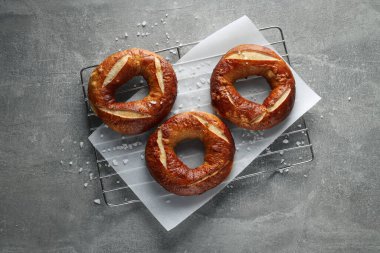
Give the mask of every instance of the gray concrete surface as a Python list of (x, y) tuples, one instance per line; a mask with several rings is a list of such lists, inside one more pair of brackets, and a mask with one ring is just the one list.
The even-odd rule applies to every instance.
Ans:
[[(247, 1), (230, 0), (204, 1), (134, 1), (9, 1), (1, 0), (0, 5), (0, 116), (0, 252), (337, 252), (380, 252), (380, 208), (379, 117), (380, 1), (352, 1), (273, 1), (269, 0)], [(247, 184), (230, 194), (217, 197), (172, 231), (166, 232), (142, 205), (116, 208), (93, 204), (92, 200), (100, 195), (99, 181), (92, 181), (87, 189), (82, 188), (89, 172), (95, 169), (93, 153), (86, 139), (88, 131), (79, 85), (78, 72), (81, 67), (99, 62), (108, 54), (128, 44), (149, 49), (155, 49), (155, 42), (165, 42), (165, 31), (172, 35), (171, 44), (199, 39), (243, 15), (248, 15), (258, 26), (279, 25), (284, 29), (294, 67), (300, 74), (324, 99), (306, 115), (316, 153), (315, 162), (299, 167), (287, 176), (278, 175), (258, 184)], [(148, 38), (138, 38), (136, 24), (145, 20), (150, 24), (159, 21), (168, 13), (166, 26), (160, 25)], [(128, 42), (114, 38), (125, 32), (129, 32)], [(86, 141), (82, 150), (73, 141)], [(80, 175), (77, 171), (80, 165), (86, 170)], [(60, 159), (66, 163), (61, 167)]]

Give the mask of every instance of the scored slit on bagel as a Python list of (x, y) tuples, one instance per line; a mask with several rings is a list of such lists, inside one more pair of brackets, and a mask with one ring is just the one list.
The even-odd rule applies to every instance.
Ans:
[[(178, 195), (195, 195), (200, 194), (220, 184), (229, 174), (232, 168), (235, 147), (233, 139), (229, 130), (221, 120), (214, 115), (202, 112), (187, 112), (175, 115), (162, 124), (156, 131), (151, 134), (146, 145), (145, 156), (146, 161), (149, 172), (157, 182), (167, 190)], [(199, 138), (204, 144), (205, 150), (204, 163), (192, 170), (178, 158), (174, 150), (177, 144), (183, 140)]]
[[(156, 125), (168, 115), (175, 101), (177, 93), (177, 81), (175, 73), (170, 63), (157, 54), (143, 49), (134, 48), (113, 54), (105, 59), (91, 74), (88, 87), (88, 94), (90, 105), (95, 114), (102, 119), (102, 121), (114, 130), (124, 134), (139, 134), (151, 128)], [(149, 93), (145, 98), (136, 101), (122, 102), (116, 101), (115, 94), (117, 89), (136, 76), (141, 76), (147, 81), (149, 88)]]
[[(230, 50), (223, 56), (215, 67), (211, 77), (210, 86), (211, 98), (213, 107), (220, 116), (243, 128), (254, 130), (262, 130), (271, 128), (283, 121), (289, 114), (293, 107), (295, 99), (295, 81), (291, 71), (285, 61), (272, 50), (262, 46), (249, 44), (240, 45)], [(252, 75), (261, 76), (267, 80), (272, 90), (262, 104), (255, 103), (244, 98), (238, 93), (234, 86), (235, 81)]]

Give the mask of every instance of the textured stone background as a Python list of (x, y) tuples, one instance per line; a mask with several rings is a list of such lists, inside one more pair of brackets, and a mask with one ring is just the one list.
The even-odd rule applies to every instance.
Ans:
[[(8, 1), (0, 0), (0, 113), (2, 117), (0, 124), (0, 252), (257, 252), (380, 252), (380, 209), (379, 116), (380, 2), (375, 0), (353, 1), (273, 1), (269, 0), (247, 1), (236, 0), (194, 1), (155, 1), (154, 5), (146, 1), (41, 1)], [(100, 195), (99, 181), (92, 181), (87, 189), (82, 188), (89, 172), (95, 168), (93, 153), (88, 141), (82, 151), (74, 141), (86, 140), (88, 131), (79, 84), (78, 72), (81, 67), (99, 62), (108, 54), (128, 44), (149, 49), (156, 49), (155, 42), (166, 42), (165, 31), (171, 35), (171, 46), (178, 40), (185, 42), (201, 39), (217, 29), (244, 15), (249, 16), (258, 26), (279, 25), (285, 32), (293, 65), (300, 74), (323, 99), (306, 117), (317, 156), (314, 162), (296, 169), (286, 176), (277, 175), (258, 184), (248, 184), (233, 190), (231, 194), (218, 196), (172, 231), (166, 232), (142, 205), (138, 204), (128, 207), (112, 208), (94, 205), (92, 200)], [(169, 13), (166, 26), (160, 25), (148, 38), (137, 38), (137, 23), (145, 20), (150, 24), (159, 21)], [(115, 36), (122, 36), (125, 31), (130, 34), (128, 40), (115, 41)], [(86, 171), (78, 176), (78, 166), (83, 166)], [(62, 167), (59, 160), (66, 161)], [(72, 159), (73, 167), (67, 164)]]

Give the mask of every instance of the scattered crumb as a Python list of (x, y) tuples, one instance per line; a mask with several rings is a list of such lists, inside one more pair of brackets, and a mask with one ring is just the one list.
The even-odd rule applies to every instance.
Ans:
[(297, 126), (300, 128), (302, 128), (302, 125), (300, 124)]
[(148, 22), (144, 21), (140, 24), (144, 27), (145, 27), (147, 23)]
[(100, 199), (95, 199), (93, 202), (96, 204), (100, 205), (101, 203)]
[(322, 119), (325, 117), (322, 115), (319, 117)]
[(117, 160), (115, 158), (112, 162), (114, 166), (117, 166), (118, 164)]
[(126, 32), (125, 31), (124, 37), (127, 38), (128, 37), (128, 33)]
[(284, 153), (284, 151), (282, 150), (278, 152), (280, 153), (279, 154), (282, 156)]
[(143, 160), (144, 159), (144, 155), (142, 153), (141, 155), (141, 160)]
[(78, 171), (78, 173), (80, 173), (84, 170), (83, 169), (81, 166)]
[(285, 160), (283, 159), (282, 158), (280, 162), (281, 164), (284, 163)]
[(118, 180), (115, 182), (118, 184), (120, 184), (120, 181)]
[(81, 150), (84, 146), (84, 142), (81, 142), (79, 143)]
[(166, 17), (168, 17), (168, 14), (165, 14)]
[(305, 173), (304, 177), (307, 178), (308, 177)]
[(351, 101), (351, 97), (348, 97), (348, 101)]
[(289, 140), (288, 139), (284, 139), (283, 142), (285, 144), (289, 143)]
[(72, 166), (73, 162), (71, 161), (70, 160), (69, 165)]
[(135, 35), (140, 36), (140, 32), (136, 32), (138, 33)]
[(117, 38), (116, 36), (115, 41), (118, 41), (118, 37)]
[(150, 101), (150, 103), (154, 105), (158, 103), (155, 101)]
[(86, 184), (85, 182), (83, 186), (86, 188), (88, 185), (87, 181)]

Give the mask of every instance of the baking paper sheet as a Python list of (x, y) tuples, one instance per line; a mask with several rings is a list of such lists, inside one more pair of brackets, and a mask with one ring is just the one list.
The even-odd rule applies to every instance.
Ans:
[[(295, 104), (291, 113), (284, 122), (272, 129), (259, 132), (244, 130), (228, 124), (234, 137), (237, 150), (232, 171), (227, 180), (215, 188), (199, 196), (183, 197), (169, 193), (157, 183), (150, 175), (145, 165), (144, 153), (146, 140), (151, 132), (144, 133), (136, 136), (123, 136), (102, 125), (88, 138), (94, 146), (104, 157), (161, 224), (168, 230), (172, 229), (212, 198), (249, 165), (255, 158), (300, 117), (319, 101), (320, 97), (308, 87), (304, 81), (292, 69), (296, 82), (297, 93)], [(210, 104), (209, 83), (210, 75), (220, 56), (236, 45), (246, 43), (268, 45), (267, 41), (248, 17), (243, 17), (226, 26), (208, 37), (193, 48), (174, 65), (178, 81), (178, 96), (170, 116), (179, 112), (195, 110), (213, 112)], [(243, 96), (259, 102), (264, 100), (270, 91), (262, 78), (243, 80), (237, 84), (238, 90)], [(189, 165), (199, 163), (202, 156), (198, 153), (198, 149), (191, 150), (191, 147), (182, 158)]]

